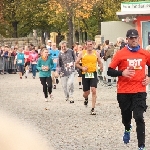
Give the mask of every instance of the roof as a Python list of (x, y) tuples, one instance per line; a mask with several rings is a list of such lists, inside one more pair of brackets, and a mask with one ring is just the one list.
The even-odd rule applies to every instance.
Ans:
[(132, 16), (130, 17), (135, 17), (141, 15), (139, 16), (146, 15), (150, 15), (150, 11), (123, 11), (121, 12), (116, 12), (116, 14), (120, 19), (124, 18), (128, 16), (128, 17)]

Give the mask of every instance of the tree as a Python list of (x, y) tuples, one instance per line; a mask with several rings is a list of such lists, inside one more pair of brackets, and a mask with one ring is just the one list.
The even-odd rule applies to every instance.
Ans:
[(57, 5), (59, 8), (59, 10), (57, 10), (61, 15), (63, 14), (67, 15), (62, 19), (64, 19), (66, 23), (67, 21), (68, 29), (68, 41), (69, 47), (72, 47), (74, 40), (74, 33), (75, 29), (74, 25), (75, 25), (77, 19), (81, 20), (82, 19), (87, 18), (89, 15), (93, 5), (96, 0), (54, 0), (50, 2), (52, 3), (50, 4), (57, 4)]

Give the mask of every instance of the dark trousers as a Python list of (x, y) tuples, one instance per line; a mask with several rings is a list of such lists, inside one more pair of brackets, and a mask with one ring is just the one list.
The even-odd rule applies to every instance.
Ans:
[(136, 124), (136, 128), (138, 143), (138, 147), (142, 146), (140, 145), (145, 145), (145, 126), (144, 117), (143, 115), (147, 108), (146, 101), (147, 94), (144, 92), (138, 92), (140, 93), (129, 94), (119, 93), (117, 94), (117, 98), (119, 105), (119, 106), (121, 110), (122, 120), (123, 125), (124, 123), (125, 129), (126, 130), (130, 130), (130, 126), (132, 117), (132, 111), (133, 113), (133, 117), (135, 120)]
[(36, 68), (37, 64), (31, 64), (32, 72), (32, 73), (35, 78), (36, 74)]
[(41, 84), (43, 85), (43, 91), (46, 99), (48, 97), (48, 93), (51, 94), (52, 92), (52, 78), (50, 77), (40, 77)]

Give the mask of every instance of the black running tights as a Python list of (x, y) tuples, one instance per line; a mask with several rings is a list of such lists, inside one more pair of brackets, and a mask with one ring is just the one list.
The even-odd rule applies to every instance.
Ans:
[(48, 93), (51, 94), (52, 92), (52, 78), (50, 77), (40, 77), (41, 84), (43, 85), (43, 91), (46, 99), (48, 97)]

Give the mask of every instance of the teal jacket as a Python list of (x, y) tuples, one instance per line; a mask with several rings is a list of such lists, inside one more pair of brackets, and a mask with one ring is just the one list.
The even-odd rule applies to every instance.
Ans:
[[(46, 61), (42, 60), (41, 57), (38, 59), (37, 66), (38, 71), (39, 69), (39, 77), (50, 77), (51, 75), (51, 71), (53, 67), (54, 63), (53, 65), (53, 61), (49, 56), (48, 59)], [(48, 66), (49, 68), (49, 70), (48, 71), (44, 71), (42, 70), (42, 66)]]

